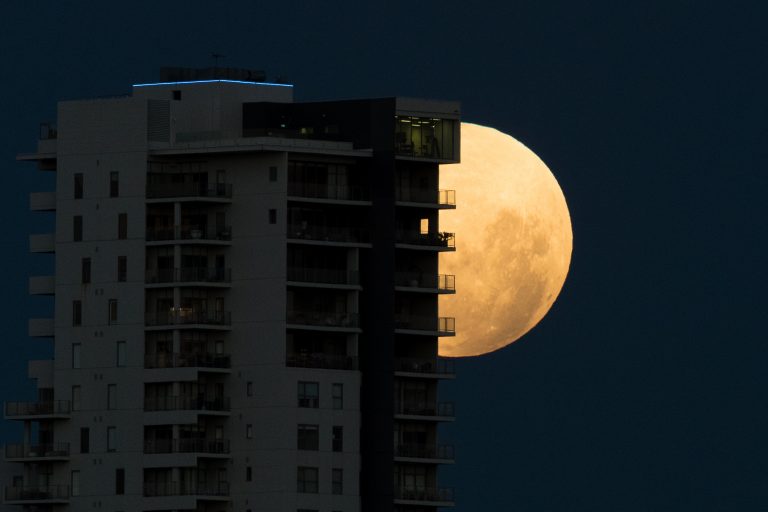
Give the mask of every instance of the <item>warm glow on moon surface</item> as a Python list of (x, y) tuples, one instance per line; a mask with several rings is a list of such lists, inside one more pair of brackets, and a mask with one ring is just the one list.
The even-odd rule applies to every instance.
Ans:
[(512, 137), (492, 128), (462, 122), (461, 129), (461, 163), (440, 166), (440, 188), (456, 190), (457, 209), (441, 212), (440, 231), (456, 232), (456, 252), (440, 254), (440, 273), (456, 275), (456, 294), (440, 296), (440, 316), (456, 317), (456, 336), (440, 338), (439, 355), (451, 357), (476, 356), (497, 350), (517, 340), (535, 326), (547, 313), (562, 289), (570, 264), (572, 248), (572, 227), (565, 198), (553, 174), (536, 154)]

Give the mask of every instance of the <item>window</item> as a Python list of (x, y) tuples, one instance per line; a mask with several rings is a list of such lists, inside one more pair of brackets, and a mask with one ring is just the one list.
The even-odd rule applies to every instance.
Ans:
[(253, 467), (249, 466), (247, 467), (246, 468), (246, 474), (245, 478), (246, 482), (251, 482), (252, 480), (252, 468)]
[(118, 216), (118, 239), (122, 240), (127, 239), (127, 213), (120, 213)]
[(81, 280), (82, 284), (87, 284), (91, 282), (91, 258), (82, 258), (81, 263)]
[(319, 450), (319, 425), (303, 424), (299, 424), (297, 434), (297, 448), (300, 450), (311, 450), (315, 451)]
[(337, 452), (343, 452), (343, 426), (333, 426), (332, 431), (332, 451)]
[(110, 410), (116, 409), (116, 394), (117, 384), (109, 384), (107, 391), (107, 409)]
[(72, 326), (78, 326), (82, 325), (82, 302), (79, 300), (74, 300), (72, 303)]
[(337, 410), (343, 409), (343, 383), (333, 383), (332, 388), (332, 405), (333, 409), (339, 409)]
[(117, 341), (116, 346), (116, 367), (124, 367), (126, 364), (126, 341)]
[(247, 424), (246, 427), (246, 438), (248, 439), (252, 439), (253, 435), (253, 429), (252, 424)]
[(339, 468), (332, 468), (332, 493), (338, 495), (343, 494), (343, 470)]
[(81, 368), (81, 343), (72, 343), (72, 368), (77, 369)]
[(73, 241), (77, 242), (78, 241), (82, 241), (83, 237), (83, 219), (81, 215), (77, 215), (73, 217)]
[(119, 197), (119, 172), (110, 172), (110, 187), (109, 191), (110, 197)]
[(115, 470), (115, 495), (121, 495), (125, 494), (125, 471), (122, 467)]
[(107, 427), (107, 451), (112, 452), (116, 451), (116, 427)]
[(297, 478), (297, 492), (302, 493), (318, 493), (318, 468), (314, 467), (298, 467)]
[(77, 411), (81, 409), (81, 386), (77, 385), (72, 385), (71, 400), (72, 402), (71, 407), (73, 411)]
[(427, 218), (422, 218), (420, 221), (420, 234), (425, 235), (429, 233), (429, 219)]
[(108, 304), (108, 324), (111, 325), (117, 323), (118, 317), (118, 304), (116, 299), (109, 299)]
[(89, 453), (90, 437), (89, 427), (82, 427), (80, 430), (80, 453), (85, 454)]
[(80, 496), (80, 471), (74, 469), (71, 473), (71, 496)]
[(272, 224), (276, 224), (277, 222), (277, 210), (275, 209), (269, 209), (269, 223)]
[(253, 383), (252, 381), (248, 381), (246, 387), (246, 393), (248, 397), (254, 396), (253, 395)]
[(118, 256), (117, 261), (117, 282), (123, 282), (127, 281), (127, 256)]
[(270, 166), (269, 169), (269, 181), (272, 182), (276, 182), (277, 180), (277, 172), (278, 170), (276, 166)]
[(298, 407), (309, 408), (319, 408), (319, 382), (310, 382), (300, 381), (298, 384)]
[(82, 173), (74, 173), (74, 199), (81, 199), (83, 196), (83, 188), (84, 190), (83, 184), (84, 182)]

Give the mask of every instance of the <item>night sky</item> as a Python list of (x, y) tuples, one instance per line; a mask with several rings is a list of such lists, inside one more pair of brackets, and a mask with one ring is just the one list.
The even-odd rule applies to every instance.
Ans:
[[(464, 120), (492, 126), (516, 137), (542, 157), (559, 180), (570, 208), (574, 230), (574, 256), (563, 292), (544, 321), (520, 341), (494, 354), (457, 362), (458, 380), (447, 385), (442, 398), (456, 400), (458, 421), (445, 430), (445, 441), (456, 444), (457, 464), (444, 470), (441, 484), (456, 487), (457, 512), (507, 510), (519, 512), (764, 511), (768, 505), (768, 331), (765, 293), (768, 94), (765, 12), (758, 2), (695, 2), (691, 1), (605, 2), (359, 1), (307, 2), (103, 2), (4, 2), (0, 12), (0, 113), (0, 170), (4, 179), (1, 202), (4, 219), (2, 308), (4, 357), (0, 362), (0, 400), (32, 399), (34, 390), (26, 375), (26, 360), (50, 355), (50, 342), (26, 337), (27, 317), (51, 316), (52, 299), (27, 296), (27, 276), (52, 273), (52, 257), (28, 254), (28, 233), (51, 231), (53, 215), (28, 212), (28, 192), (53, 189), (53, 175), (14, 161), (16, 153), (34, 150), (39, 122), (54, 119), (56, 101), (128, 93), (132, 83), (157, 80), (160, 66), (210, 67), (214, 51), (226, 56), (221, 65), (259, 69), (295, 84), (297, 101), (398, 95), (460, 100)], [(0, 421), (0, 441), (19, 442), (20, 425)]]

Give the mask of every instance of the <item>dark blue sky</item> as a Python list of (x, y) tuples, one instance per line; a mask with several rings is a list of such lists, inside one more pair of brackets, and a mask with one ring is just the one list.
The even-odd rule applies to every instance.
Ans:
[[(28, 255), (27, 233), (51, 229), (52, 216), (28, 213), (28, 191), (52, 189), (52, 177), (13, 160), (16, 153), (33, 150), (39, 121), (53, 118), (56, 100), (127, 93), (131, 83), (156, 79), (160, 65), (209, 66), (212, 51), (227, 55), (222, 64), (262, 69), (295, 83), (298, 100), (401, 95), (461, 100), (465, 119), (501, 129), (533, 148), (554, 171), (568, 200), (574, 228), (574, 257), (564, 292), (542, 324), (520, 341), (496, 354), (458, 362), (459, 379), (448, 386), (460, 418), (446, 433), (457, 446), (457, 465), (445, 471), (445, 484), (456, 486), (459, 512), (513, 510), (517, 512), (762, 511), (768, 502), (768, 347), (766, 301), (767, 85), (765, 11), (759, 3), (671, 1), (625, 2), (397, 2), (267, 2), (231, 0), (227, 2), (6, 2), (0, 9), (0, 113), (0, 169), (7, 185), (1, 191), (6, 235), (1, 243), (5, 276), (0, 305), (5, 313), (3, 344), (8, 356), (0, 361), (0, 400), (16, 400), (33, 395), (25, 379), (26, 360), (48, 354), (47, 342), (26, 338), (26, 317), (48, 315), (50, 300), (26, 297), (27, 275), (50, 273), (50, 258)], [(2, 440), (17, 441), (18, 427), (7, 423), (0, 427)]]

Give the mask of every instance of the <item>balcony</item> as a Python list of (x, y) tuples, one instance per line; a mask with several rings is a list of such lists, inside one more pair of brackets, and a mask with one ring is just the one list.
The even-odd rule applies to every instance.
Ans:
[(55, 276), (31, 276), (29, 279), (29, 295), (53, 295), (55, 292)]
[(358, 186), (340, 185), (336, 185), (325, 183), (289, 182), (288, 187), (288, 193), (289, 199), (293, 200), (310, 199), (308, 200), (340, 201), (360, 203), (367, 203), (371, 200), (367, 189)]
[(456, 209), (455, 190), (446, 190), (442, 189), (438, 190), (416, 189), (396, 189), (396, 202), (404, 206), (410, 206), (429, 207), (443, 209)]
[(71, 411), (71, 404), (69, 400), (58, 400), (54, 401), (28, 402), (5, 402), (5, 417), (8, 419), (16, 419), (23, 420), (27, 419), (34, 420), (65, 418), (69, 418)]
[(30, 194), (30, 211), (56, 211), (56, 192), (34, 192)]
[(289, 354), (286, 358), (286, 366), (291, 367), (326, 369), (347, 370), (358, 370), (358, 358), (353, 356), (324, 354), (322, 353), (303, 353), (301, 354)]
[(145, 355), (145, 369), (191, 368), (204, 368), (227, 369), (231, 368), (231, 358), (228, 354), (205, 353), (192, 354), (180, 353), (158, 353)]
[(196, 311), (184, 308), (179, 308), (173, 311), (153, 312), (145, 312), (145, 325), (154, 330), (158, 329), (179, 328), (199, 328), (222, 329), (229, 329), (231, 325), (231, 313), (222, 311)]
[(395, 402), (395, 415), (401, 417), (406, 416), (402, 419), (430, 419), (436, 421), (453, 421), (455, 418), (455, 410), (453, 402), (448, 402), (428, 403), (422, 400), (414, 401), (407, 401)]
[(346, 287), (359, 285), (359, 272), (334, 269), (327, 269), (307, 267), (288, 267), (287, 272), (287, 281), (290, 283), (298, 283), (316, 285), (330, 285), (331, 287), (340, 286)]
[(146, 232), (146, 240), (149, 242), (175, 242), (187, 244), (208, 244), (219, 245), (231, 243), (232, 235), (231, 227), (223, 227), (216, 229), (208, 229), (205, 227), (196, 227), (185, 226), (181, 227), (161, 228), (148, 228)]
[(395, 446), (395, 459), (409, 459), (415, 461), (433, 463), (454, 463), (454, 449), (453, 445), (447, 444), (430, 445), (420, 444), (403, 444)]
[(185, 395), (181, 396), (145, 397), (144, 406), (144, 411), (149, 412), (178, 411), (209, 411), (219, 413), (227, 413), (230, 409), (230, 399), (227, 397), (203, 397)]
[(440, 317), (397, 315), (395, 318), (395, 332), (406, 334), (415, 334), (435, 336), (455, 336), (455, 317)]
[(287, 238), (292, 241), (350, 244), (368, 244), (368, 233), (365, 229), (343, 226), (309, 225), (305, 223), (288, 225)]
[(395, 364), (395, 375), (402, 377), (420, 377), (443, 378), (455, 378), (454, 360), (441, 358), (434, 359), (420, 358), (397, 358)]
[(55, 331), (54, 318), (34, 318), (28, 320), (28, 335), (31, 337), (54, 337)]
[(353, 332), (359, 332), (359, 315), (356, 313), (344, 313), (304, 310), (287, 310), (286, 321), (289, 328), (301, 328), (315, 330), (327, 330)]
[(150, 497), (190, 496), (204, 497), (223, 498), (229, 497), (230, 492), (228, 482), (220, 482), (216, 484), (207, 485), (196, 483), (178, 483), (174, 482), (168, 483), (157, 483), (145, 482), (143, 485), (143, 497)]
[(32, 234), (29, 236), (30, 250), (31, 253), (55, 253), (55, 237), (54, 233), (45, 233), (43, 234)]
[(228, 285), (231, 283), (231, 269), (225, 268), (186, 267), (175, 269), (155, 269), (147, 270), (145, 280), (148, 285), (183, 285), (198, 286), (213, 285), (217, 286)]
[(14, 486), (5, 488), (5, 503), (9, 504), (26, 505), (68, 503), (70, 495), (70, 490), (69, 486), (63, 485), (49, 485), (47, 486), (32, 486), (16, 487)]
[(396, 246), (403, 248), (420, 249), (425, 249), (439, 251), (455, 251), (455, 234), (448, 232), (440, 232), (424, 233), (402, 230), (396, 231)]
[(69, 443), (54, 443), (52, 444), (26, 445), (24, 444), (7, 444), (5, 447), (5, 460), (11, 462), (41, 462), (62, 460), (60, 461), (68, 460), (70, 452)]
[(228, 455), (230, 452), (230, 441), (223, 439), (215, 439), (211, 440), (199, 439), (171, 439), (165, 440), (144, 441), (144, 454), (195, 454), (218, 455)]
[(454, 506), (454, 493), (452, 488), (429, 488), (425, 487), (419, 488), (395, 487), (394, 498), (396, 504), (405, 505), (420, 505), (425, 506), (448, 507)]
[(455, 275), (439, 274), (427, 274), (411, 272), (397, 272), (395, 275), (395, 283), (396, 289), (403, 291), (412, 291), (433, 293), (446, 294), (451, 294), (455, 293)]
[(150, 177), (147, 187), (146, 195), (147, 199), (167, 199), (172, 200), (183, 199), (206, 200), (216, 200), (213, 202), (230, 202), (232, 197), (232, 185), (223, 183), (211, 184), (191, 181), (175, 182), (168, 180), (152, 180)]

